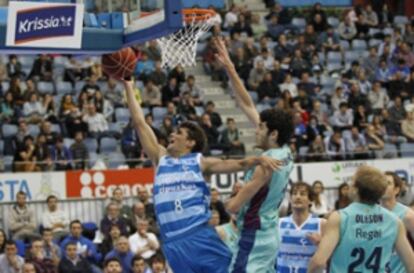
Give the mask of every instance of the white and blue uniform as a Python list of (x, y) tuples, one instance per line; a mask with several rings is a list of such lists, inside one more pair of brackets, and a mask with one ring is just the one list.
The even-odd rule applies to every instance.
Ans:
[(317, 246), (307, 239), (307, 235), (311, 233), (317, 233), (321, 234), (321, 219), (315, 216), (310, 215), (306, 221), (302, 225), (298, 227), (291, 216), (281, 218), (279, 224), (280, 245), (277, 257), (276, 273), (306, 273), (307, 271), (308, 265), (311, 258), (317, 250)]
[(214, 229), (207, 225), (211, 214), (209, 209), (210, 199), (210, 192), (204, 179), (201, 169), (201, 153), (192, 153), (178, 158), (164, 156), (160, 159), (155, 178), (153, 191), (155, 212), (163, 242), (163, 249), (168, 261), (174, 272), (185, 273), (210, 272), (227, 273), (228, 267), (231, 260), (231, 254)]

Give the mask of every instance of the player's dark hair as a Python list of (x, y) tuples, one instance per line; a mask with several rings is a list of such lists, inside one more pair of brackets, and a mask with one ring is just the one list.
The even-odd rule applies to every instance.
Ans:
[(402, 180), (395, 172), (387, 171), (385, 173), (386, 176), (389, 176), (393, 178), (394, 187), (399, 188), (399, 193), (398, 192), (397, 197), (398, 195), (400, 192), (403, 185), (403, 181)]
[(113, 262), (117, 262), (122, 268), (122, 265), (119, 259), (115, 257), (111, 257), (113, 258), (109, 258), (104, 261), (104, 268), (108, 267), (109, 264)]
[(301, 181), (294, 183), (291, 187), (290, 191), (290, 195), (292, 195), (294, 191), (300, 188), (305, 188), (305, 189), (307, 192), (308, 198), (311, 202), (313, 201), (315, 196), (313, 191), (312, 186), (302, 181)]
[(182, 123), (179, 126), (179, 128), (183, 128), (186, 129), (188, 135), (188, 139), (195, 141), (195, 144), (192, 148), (191, 152), (198, 152), (202, 153), (204, 152), (207, 145), (207, 138), (202, 128), (198, 125), (192, 122), (187, 121)]
[(282, 146), (289, 143), (293, 133), (294, 127), (292, 114), (290, 112), (280, 109), (268, 109), (261, 112), (260, 115), (261, 122), (266, 123), (268, 130), (269, 135), (276, 130), (278, 134), (277, 142), (279, 146)]

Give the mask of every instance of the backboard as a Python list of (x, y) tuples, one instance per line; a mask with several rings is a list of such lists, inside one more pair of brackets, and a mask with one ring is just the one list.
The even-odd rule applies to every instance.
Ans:
[[(27, 3), (27, 7), (16, 11), (14, 7), (15, 3), (10, 4), (9, 2), (0, 8), (0, 53), (21, 53), (35, 54), (45, 52), (49, 53), (72, 54), (101, 54), (116, 51), (123, 47), (139, 44), (149, 40), (155, 39), (176, 31), (182, 28), (181, 0), (41, 0), (33, 0)], [(76, 30), (81, 33), (78, 47), (65, 47), (64, 38), (60, 39), (58, 34), (63, 35), (52, 28), (43, 31), (42, 35), (34, 36), (42, 43), (35, 44), (32, 39), (27, 39), (15, 44), (6, 39), (7, 33), (16, 30), (15, 36), (20, 27), (18, 19), (12, 21), (16, 26), (10, 27), (9, 13), (14, 17), (23, 13), (29, 13), (39, 9), (43, 14), (45, 10), (53, 10), (55, 6), (59, 8), (66, 5), (73, 5), (81, 9), (82, 22)], [(33, 28), (28, 30), (36, 31), (38, 21), (37, 14), (33, 16)], [(57, 21), (58, 26), (60, 21), (53, 17), (55, 14), (47, 13), (44, 22), (51, 18)], [(56, 36), (48, 42), (52, 32), (57, 32)], [(37, 9), (33, 9), (33, 2), (40, 5)], [(68, 24), (68, 20), (60, 17), (63, 23)], [(31, 26), (30, 20), (26, 25)], [(73, 21), (78, 20), (75, 15)], [(18, 6), (22, 6), (21, 0)]]

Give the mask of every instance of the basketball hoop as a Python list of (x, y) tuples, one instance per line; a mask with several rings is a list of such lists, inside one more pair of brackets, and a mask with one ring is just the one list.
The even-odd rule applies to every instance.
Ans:
[(157, 41), (161, 49), (162, 61), (162, 66), (173, 68), (180, 64), (184, 67), (195, 66), (196, 62), (196, 50), (198, 41), (202, 35), (204, 35), (213, 26), (216, 13), (212, 10), (206, 9), (182, 9), (183, 21), (183, 28), (177, 32), (161, 38), (157, 39)]

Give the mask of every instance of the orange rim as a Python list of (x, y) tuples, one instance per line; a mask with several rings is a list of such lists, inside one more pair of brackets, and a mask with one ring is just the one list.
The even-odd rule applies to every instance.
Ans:
[(183, 17), (183, 21), (187, 23), (190, 23), (195, 21), (199, 22), (201, 21), (205, 21), (215, 16), (215, 11), (210, 9), (183, 9), (182, 11)]

